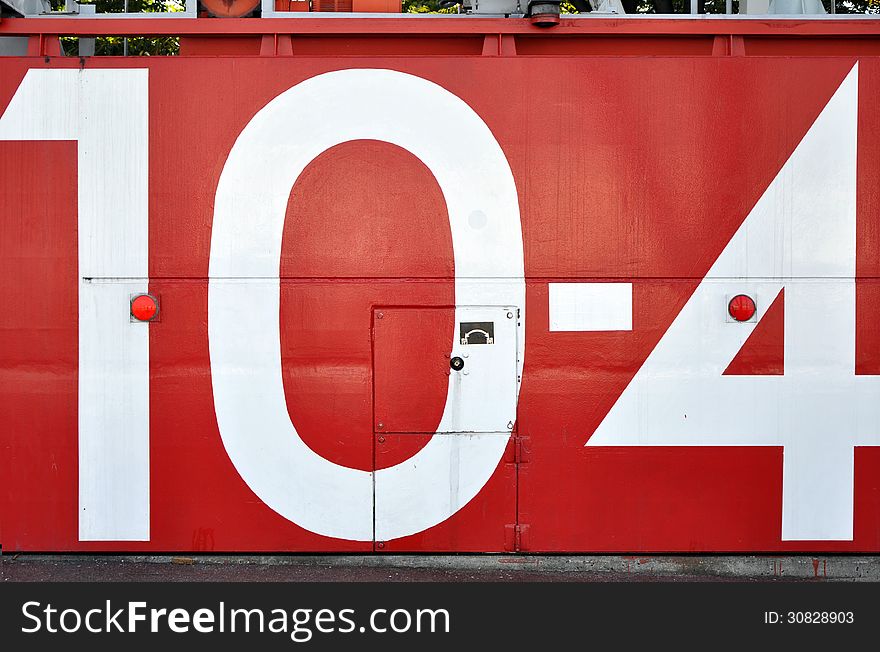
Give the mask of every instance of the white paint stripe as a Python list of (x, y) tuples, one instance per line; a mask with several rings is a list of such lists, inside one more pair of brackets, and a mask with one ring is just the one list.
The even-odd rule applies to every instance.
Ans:
[(80, 287), (79, 373), (79, 536), (81, 541), (148, 541), (150, 537), (149, 522), (149, 330), (148, 324), (130, 323), (127, 308), (131, 294), (147, 291), (146, 280), (127, 283), (82, 283)]
[(805, 442), (787, 443), (783, 450), (783, 478), (782, 541), (812, 540), (832, 540), (849, 541), (853, 540), (854, 524), (853, 512), (854, 502), (854, 455), (852, 446), (847, 442), (835, 442), (826, 436), (823, 440), (810, 436), (809, 431), (800, 430), (808, 435)]
[[(148, 291), (148, 70), (130, 70), (29, 70), (0, 120), (0, 140), (76, 140), (78, 149), (79, 345), (79, 537), (85, 541), (149, 541), (149, 326), (128, 322), (129, 294)], [(124, 277), (142, 279), (123, 283), (91, 284), (85, 278)]]
[(149, 324), (130, 323), (128, 308), (131, 293), (148, 292), (148, 70), (94, 70), (83, 77), (79, 140), (79, 227), (80, 277), (131, 277), (143, 281), (96, 285), (80, 283), (79, 425), (80, 493), (80, 540), (150, 540), (149, 439)]
[(549, 283), (549, 331), (632, 331), (632, 283), (612, 283)]

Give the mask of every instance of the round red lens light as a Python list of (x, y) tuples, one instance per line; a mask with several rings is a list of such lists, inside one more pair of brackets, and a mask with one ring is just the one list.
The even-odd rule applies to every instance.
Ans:
[(131, 314), (137, 321), (150, 321), (154, 319), (158, 313), (158, 302), (154, 296), (147, 294), (142, 294), (132, 298), (130, 309)]
[(739, 322), (745, 322), (751, 320), (754, 316), (756, 312), (756, 305), (754, 300), (746, 294), (741, 294), (732, 298), (729, 303), (728, 310), (730, 316), (735, 320)]

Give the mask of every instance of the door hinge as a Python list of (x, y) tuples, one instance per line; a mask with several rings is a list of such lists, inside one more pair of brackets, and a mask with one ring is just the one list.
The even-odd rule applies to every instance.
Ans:
[(504, 457), (504, 462), (510, 464), (519, 465), (529, 462), (530, 456), (529, 437), (512, 434), (508, 446), (505, 450)]
[(510, 552), (520, 552), (529, 550), (529, 524), (509, 524), (505, 525), (505, 551)]
[(524, 435), (516, 435), (514, 438), (514, 464), (524, 464), (529, 462), (530, 458), (530, 454), (529, 437)]

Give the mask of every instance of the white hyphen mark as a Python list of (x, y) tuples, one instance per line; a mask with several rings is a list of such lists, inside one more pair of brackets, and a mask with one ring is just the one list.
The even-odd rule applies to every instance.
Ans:
[(632, 283), (577, 283), (549, 283), (549, 331), (632, 331)]

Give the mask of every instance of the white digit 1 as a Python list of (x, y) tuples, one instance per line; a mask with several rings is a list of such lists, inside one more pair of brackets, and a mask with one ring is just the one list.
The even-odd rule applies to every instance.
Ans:
[[(783, 446), (782, 540), (853, 540), (854, 446), (880, 445), (880, 384), (877, 377), (855, 376), (856, 160), (858, 65), (850, 72), (589, 441), (588, 446)], [(785, 288), (784, 376), (723, 376), (724, 371), (755, 326), (724, 322), (727, 297), (745, 291), (758, 295), (759, 319), (781, 289)]]
[[(215, 408), (223, 444), (243, 480), (272, 509), (307, 530), (327, 536), (361, 541), (393, 539), (418, 532), (444, 521), (474, 497), (491, 477), (507, 445), (509, 432), (435, 436), (410, 460), (372, 473), (335, 464), (315, 453), (300, 438), (287, 411), (282, 380), (279, 320), (280, 289), (279, 272), (283, 227), (290, 190), (304, 168), (325, 149), (354, 139), (371, 139), (395, 144), (419, 158), (434, 175), (447, 204), (455, 262), (455, 292), (457, 306), (517, 306), (524, 310), (523, 246), (516, 188), (506, 157), (488, 127), (466, 103), (448, 91), (424, 79), (391, 70), (361, 69), (326, 73), (307, 80), (282, 93), (258, 112), (243, 130), (228, 156), (217, 189), (212, 230), (208, 311), (209, 344)], [(477, 393), (448, 401), (438, 430), (445, 431), (459, 409), (464, 414), (481, 410)], [(467, 217), (478, 209), (488, 217), (484, 228), (472, 229)], [(520, 374), (524, 335), (521, 325), (518, 337)]]
[(79, 319), (78, 388), (79, 506), (79, 538), (83, 541), (149, 541), (149, 346), (147, 326), (129, 323), (128, 303), (131, 294), (148, 291), (148, 73), (147, 69), (106, 70), (29, 70), (0, 119), (0, 140), (71, 140), (77, 143)]

